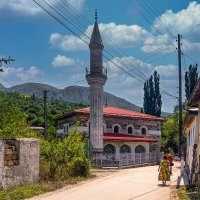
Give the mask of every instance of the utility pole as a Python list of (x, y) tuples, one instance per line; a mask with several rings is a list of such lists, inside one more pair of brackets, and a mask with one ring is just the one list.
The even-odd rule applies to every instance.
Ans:
[(49, 91), (45, 90), (43, 91), (44, 93), (44, 136), (46, 139), (48, 134), (47, 127), (48, 127), (47, 120), (47, 92)]
[(89, 121), (88, 134), (88, 159), (90, 159), (90, 123)]
[(182, 152), (183, 154), (182, 149), (182, 126), (183, 122), (182, 117), (182, 78), (181, 61), (181, 53), (182, 55), (181, 48), (181, 43), (180, 41), (182, 36), (179, 33), (178, 36), (178, 60), (179, 76), (179, 157), (181, 161), (182, 157)]

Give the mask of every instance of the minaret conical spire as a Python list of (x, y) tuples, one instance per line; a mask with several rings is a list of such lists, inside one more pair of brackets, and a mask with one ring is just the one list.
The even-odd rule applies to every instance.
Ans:
[(92, 34), (90, 41), (90, 42), (89, 46), (90, 45), (96, 44), (103, 45), (99, 29), (97, 21), (97, 8), (95, 11), (95, 22)]

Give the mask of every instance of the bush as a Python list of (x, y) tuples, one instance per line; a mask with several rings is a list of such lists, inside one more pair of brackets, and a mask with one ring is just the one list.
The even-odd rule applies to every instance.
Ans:
[(74, 176), (88, 176), (89, 174), (89, 163), (87, 159), (85, 158), (76, 158), (68, 165), (69, 175)]
[(87, 176), (89, 173), (89, 165), (88, 161), (85, 156), (84, 152), (85, 140), (83, 140), (82, 136), (82, 132), (78, 131), (77, 130), (77, 126), (75, 126), (69, 133), (68, 137), (62, 140), (61, 139), (49, 138), (46, 140), (42, 138), (41, 137), (40, 144), (40, 176), (42, 180), (53, 180), (64, 179), (70, 176)]

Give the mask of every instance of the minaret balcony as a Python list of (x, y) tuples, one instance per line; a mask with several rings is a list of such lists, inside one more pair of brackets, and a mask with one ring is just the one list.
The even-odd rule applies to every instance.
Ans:
[(89, 75), (104, 76), (108, 77), (107, 76), (107, 69), (103, 67), (102, 67), (98, 69), (92, 69), (89, 67), (87, 67), (86, 70), (86, 76)]
[(104, 85), (106, 81), (107, 77), (107, 69), (102, 67), (103, 68), (99, 68), (102, 69), (98, 71), (93, 69), (91, 71), (91, 68), (86, 68), (86, 78), (89, 85), (94, 84), (99, 84)]

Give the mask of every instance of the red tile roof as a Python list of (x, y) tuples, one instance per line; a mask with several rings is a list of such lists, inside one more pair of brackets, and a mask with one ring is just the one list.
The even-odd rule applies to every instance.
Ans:
[[(124, 117), (127, 117), (141, 119), (147, 119), (157, 121), (166, 121), (166, 119), (159, 117), (154, 116), (141, 113), (129, 110), (127, 110), (120, 108), (107, 106), (103, 108), (103, 115), (106, 116)], [(81, 109), (75, 111), (75, 113), (80, 113), (89, 114), (90, 112), (90, 107), (85, 108)]]
[(103, 139), (106, 140), (115, 140), (126, 141), (145, 142), (157, 142), (159, 141), (152, 138), (145, 138), (141, 136), (134, 136), (130, 135), (118, 134), (108, 133), (104, 133), (103, 135)]

